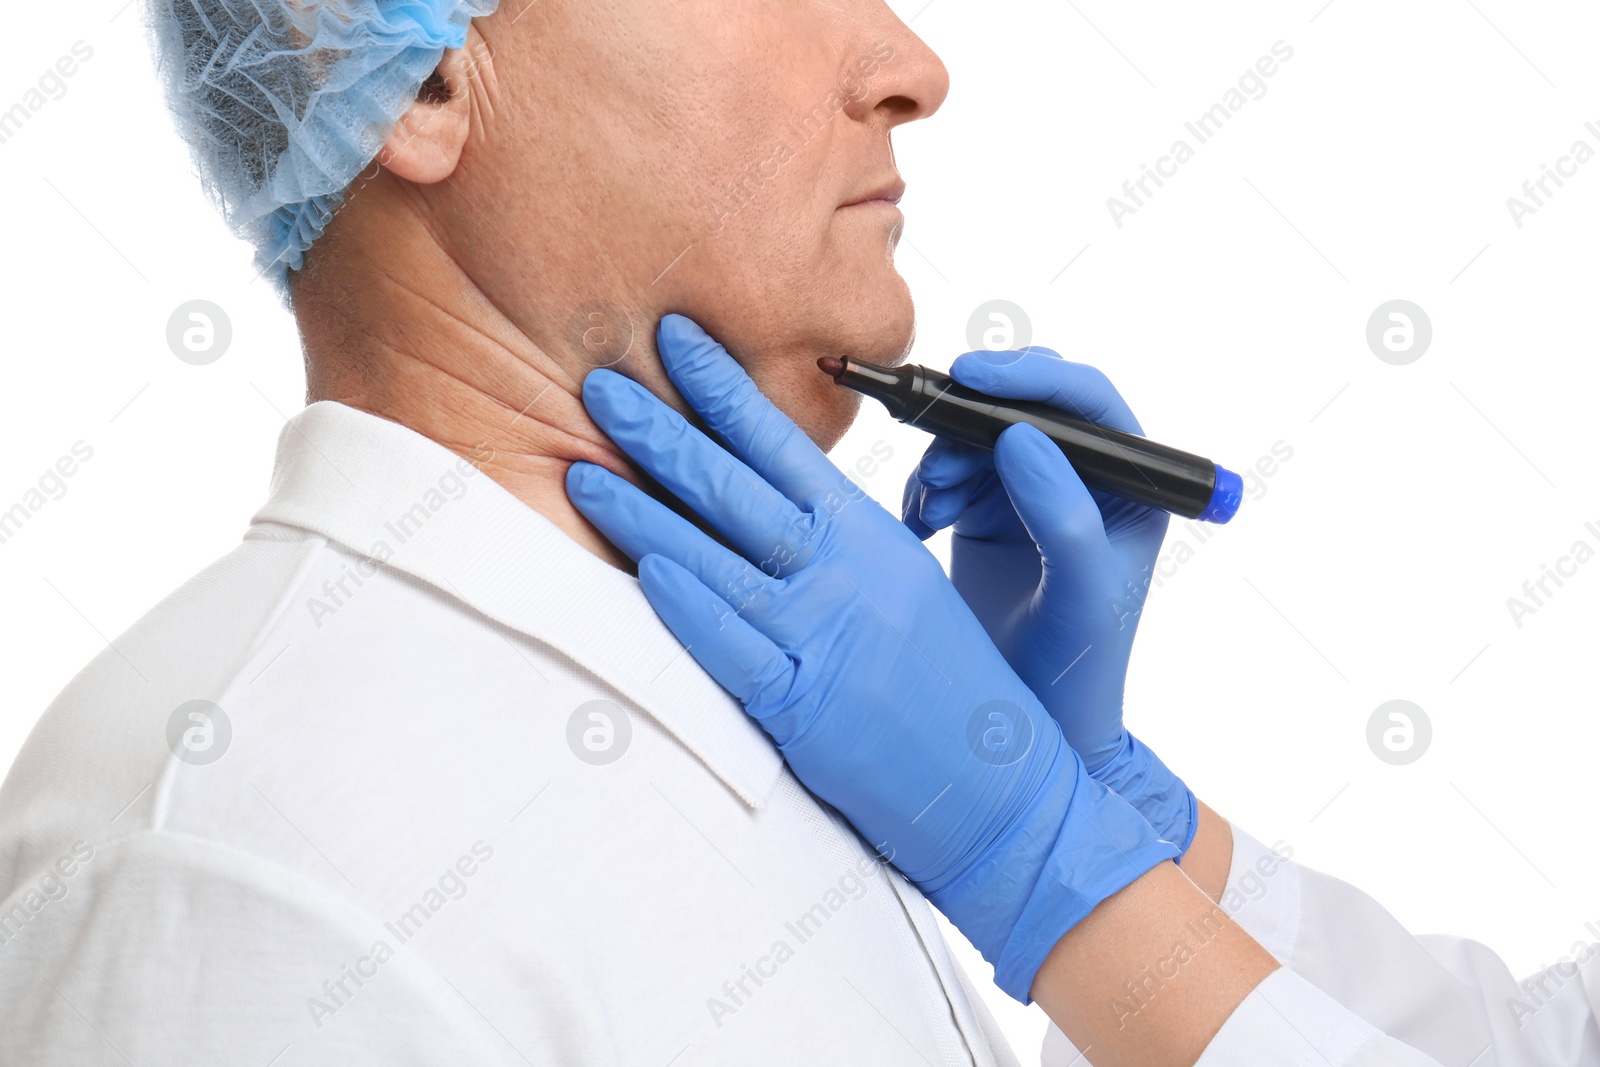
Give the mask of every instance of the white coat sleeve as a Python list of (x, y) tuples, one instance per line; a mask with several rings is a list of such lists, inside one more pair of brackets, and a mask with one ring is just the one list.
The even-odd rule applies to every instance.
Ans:
[(1263, 980), (1227, 1019), (1194, 1067), (1312, 1067), (1442, 1067), (1435, 1060), (1388, 1037), (1335, 1002), (1288, 968), (1281, 968)]
[[(1293, 863), (1286, 848), (1270, 849), (1234, 826), (1234, 856), (1221, 906), (1286, 967), (1267, 981), (1288, 984), (1290, 971), (1390, 1039), (1351, 1052), (1350, 1067), (1436, 1061), (1449, 1067), (1567, 1067), (1600, 1063), (1600, 947), (1574, 944), (1562, 962), (1519, 982), (1491, 949), (1465, 938), (1411, 934), (1369, 896), (1344, 882)], [(1270, 1024), (1270, 1006), (1254, 995), (1235, 1012), (1201, 1062), (1209, 1067), (1231, 1061), (1214, 1056), (1244, 1054)], [(1049, 1028), (1041, 1063), (1053, 1067), (1086, 1062), (1055, 1027)], [(1432, 1060), (1382, 1059), (1410, 1054), (1410, 1048)], [(1265, 982), (1259, 991), (1270, 997), (1273, 989)]]
[(1551, 1067), (1600, 1063), (1600, 1029), (1595, 1018), (1600, 995), (1600, 951), (1589, 945), (1573, 945), (1565, 961), (1519, 983), (1496, 954), (1477, 942), (1457, 937), (1412, 935), (1370, 897), (1342, 881), (1301, 866), (1234, 827), (1234, 858), (1222, 905), (1240, 925), (1290, 969), (1386, 1035), (1453, 1067)]
[[(1379, 1031), (1287, 968), (1280, 968), (1266, 978), (1241, 1002), (1209, 1043), (1194, 1067), (1444, 1067), (1437, 1061)], [(1076, 1050), (1058, 1029), (1051, 1025), (1041, 1056), (1044, 1067), (1089, 1067), (1093, 1062), (1092, 1048), (1087, 1055)]]

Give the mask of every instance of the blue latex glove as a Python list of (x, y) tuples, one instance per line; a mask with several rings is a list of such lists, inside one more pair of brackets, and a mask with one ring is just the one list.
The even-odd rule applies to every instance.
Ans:
[(913, 534), (845, 477), (788, 418), (766, 399), (727, 353), (689, 319), (668, 315), (658, 330), (658, 346), (672, 382), (728, 447), (718, 446), (643, 388), (619, 374), (597, 369), (584, 380), (583, 400), (598, 425), (647, 472), (718, 530), (731, 550), (623, 479), (591, 464), (574, 464), (566, 483), (570, 499), (613, 543), (639, 563), (639, 581), (657, 612), (703, 667), (740, 701), (776, 742), (794, 773), (927, 894), (996, 967), (996, 981), (1025, 1003), (1036, 971), (1059, 938), (1104, 899), (1176, 853), (1130, 806), (1089, 776), (1049, 715), (1001, 656), (934, 559)]
[[(1194, 794), (1123, 726), (1123, 688), (1133, 642), (1169, 517), (1165, 512), (1087, 489), (1058, 447), (1035, 428), (1021, 424), (1002, 433), (994, 453), (944, 439), (933, 442), (906, 485), (903, 521), (921, 537), (953, 523), (950, 577), (1006, 659), (1052, 714), (1092, 775), (1134, 805), (1163, 836), (1187, 852), (1198, 822)], [(958, 357), (950, 371), (956, 382), (998, 397), (1048, 403), (1100, 425), (1142, 435), (1142, 429), (1124, 401), (1098, 369), (1065, 361), (1049, 349), (1031, 348), (1016, 352), (973, 352)]]

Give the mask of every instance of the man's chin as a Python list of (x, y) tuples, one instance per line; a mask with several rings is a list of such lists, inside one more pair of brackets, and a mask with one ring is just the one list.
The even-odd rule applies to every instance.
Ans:
[(844, 436), (854, 422), (861, 409), (862, 396), (852, 390), (835, 385), (827, 385), (826, 404), (816, 409), (812, 419), (814, 426), (801, 426), (824, 453), (831, 451)]
[[(872, 324), (870, 330), (856, 330), (849, 345), (836, 352), (818, 353), (851, 357), (886, 366), (900, 365), (909, 357), (915, 334), (915, 315), (909, 291), (902, 279), (896, 274), (885, 298), (860, 311), (857, 322)], [(821, 449), (829, 452), (851, 427), (861, 409), (862, 395), (833, 382), (819, 371), (807, 391), (806, 418), (795, 419)]]
[(861, 310), (857, 322), (870, 324), (869, 328), (859, 332), (853, 350), (839, 353), (882, 365), (894, 366), (902, 363), (909, 355), (915, 335), (915, 311), (909, 288), (901, 277), (891, 269), (891, 276), (881, 287), (883, 295)]
[(830, 451), (851, 427), (861, 407), (862, 395), (839, 385), (807, 360), (786, 365), (774, 379), (758, 383), (775, 405), (786, 415), (823, 451)]

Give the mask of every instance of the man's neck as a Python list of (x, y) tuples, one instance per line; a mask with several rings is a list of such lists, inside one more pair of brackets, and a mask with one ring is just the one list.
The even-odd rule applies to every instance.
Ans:
[(322, 262), (307, 265), (313, 274), (296, 280), (296, 313), (306, 354), (309, 401), (334, 400), (401, 424), (460, 454), (588, 550), (625, 570), (632, 567), (571, 505), (563, 488), (566, 474), (573, 461), (590, 461), (636, 481), (627, 459), (589, 419), (580, 398), (582, 376), (589, 368), (562, 349), (561, 326), (542, 337), (515, 324), (430, 240), (419, 233), (383, 263), (337, 251)]

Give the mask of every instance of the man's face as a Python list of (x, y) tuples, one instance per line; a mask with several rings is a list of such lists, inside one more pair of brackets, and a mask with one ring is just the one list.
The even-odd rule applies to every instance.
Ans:
[(689, 314), (729, 349), (767, 393), (825, 448), (836, 442), (854, 416), (857, 398), (815, 369), (817, 356), (843, 354), (887, 363), (904, 357), (915, 329), (910, 296), (891, 259), (904, 219), (892, 202), (902, 190), (890, 142), (891, 127), (934, 112), (949, 88), (942, 63), (878, 0), (538, 0), (505, 0), (498, 14), (476, 23), (494, 57), (479, 127), (445, 199), (450, 249), (496, 306), (578, 375), (592, 365), (613, 365), (675, 400), (654, 355), (654, 324), (664, 312)]

